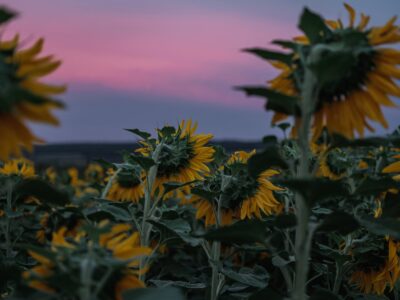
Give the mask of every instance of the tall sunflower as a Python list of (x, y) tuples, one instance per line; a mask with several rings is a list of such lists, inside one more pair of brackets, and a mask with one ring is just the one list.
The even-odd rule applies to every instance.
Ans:
[(32, 150), (33, 143), (43, 141), (35, 136), (27, 126), (26, 122), (34, 122), (58, 125), (59, 123), (56, 117), (52, 114), (52, 110), (56, 108), (62, 107), (61, 103), (53, 99), (52, 96), (65, 92), (65, 87), (46, 84), (41, 81), (41, 78), (52, 73), (60, 66), (61, 62), (53, 58), (53, 56), (40, 56), (43, 46), (44, 40), (40, 39), (29, 48), (21, 49), (21, 44), (18, 34), (12, 40), (0, 40), (0, 61), (1, 69), (0, 74), (3, 87), (0, 92), (0, 138), (2, 142), (0, 148), (0, 160), (6, 160), (11, 156), (17, 156), (21, 155), (21, 149)]
[(363, 253), (356, 266), (350, 278), (350, 283), (355, 284), (363, 293), (372, 294), (383, 295), (386, 289), (392, 290), (394, 287), (400, 276), (400, 259), (397, 252), (400, 250), (400, 243), (391, 239), (389, 239), (385, 242), (384, 247), (377, 249), (372, 253)]
[[(137, 203), (144, 195), (144, 189), (143, 184), (137, 174), (132, 170), (125, 169), (121, 169), (116, 175), (114, 179), (111, 175), (108, 180), (113, 180), (110, 190), (107, 195), (107, 199), (114, 201), (128, 201)], [(110, 175), (115, 174), (113, 170)]]
[[(158, 190), (161, 195), (164, 190), (163, 183), (171, 182), (186, 183), (203, 179), (204, 174), (211, 172), (206, 164), (213, 160), (214, 149), (206, 144), (212, 139), (212, 134), (196, 134), (197, 123), (192, 124), (191, 120), (181, 122), (178, 128), (171, 132), (164, 134), (161, 132), (159, 133), (158, 144), (162, 141), (164, 145), (161, 150), (158, 161), (158, 171), (153, 190)], [(147, 155), (153, 151), (152, 146), (144, 141), (143, 146), (136, 151)], [(185, 186), (181, 189), (184, 194), (188, 194), (190, 190), (190, 186)], [(174, 192), (170, 192), (167, 196), (171, 196)]]
[[(108, 232), (100, 234), (98, 240), (90, 240), (85, 232), (78, 232), (74, 237), (66, 238), (68, 230), (65, 226), (53, 233), (51, 248), (55, 258), (58, 262), (62, 262), (62, 269), (59, 268), (59, 264), (33, 251), (29, 251), (30, 255), (39, 263), (30, 270), (24, 272), (23, 276), (31, 287), (49, 293), (55, 293), (72, 296), (80, 289), (73, 291), (66, 287), (67, 285), (75, 282), (74, 277), (80, 278), (81, 266), (81, 259), (87, 259), (86, 255), (89, 250), (97, 257), (96, 262), (92, 261), (94, 269), (91, 275), (94, 276), (93, 282), (99, 281), (103, 276), (105, 271), (111, 267), (112, 272), (104, 283), (100, 293), (107, 298), (121, 300), (123, 291), (130, 289), (145, 287), (144, 283), (139, 280), (137, 276), (141, 272), (146, 270), (139, 270), (139, 258), (142, 256), (148, 256), (153, 251), (149, 248), (140, 247), (140, 238), (137, 232), (131, 232), (131, 226), (127, 224), (118, 224), (111, 226), (106, 222), (102, 222), (98, 227), (104, 229), (109, 228)], [(110, 265), (106, 265), (117, 259), (118, 265), (114, 262)], [(71, 280), (67, 284), (60, 279)]]
[(269, 215), (281, 212), (282, 206), (274, 196), (274, 192), (283, 189), (274, 185), (268, 179), (280, 173), (275, 170), (269, 169), (261, 173), (256, 179), (251, 177), (248, 172), (247, 161), (256, 151), (249, 152), (239, 151), (232, 154), (225, 166), (214, 174), (206, 178), (201, 184), (202, 188), (218, 195), (218, 199), (207, 199), (199, 195), (194, 195), (192, 201), (197, 209), (196, 218), (205, 220), (205, 225), (207, 226), (216, 224), (217, 201), (221, 201), (221, 225), (226, 225), (232, 222), (233, 219), (242, 219), (261, 218), (262, 214)]
[[(359, 24), (355, 24), (356, 13), (352, 7), (345, 3), (345, 7), (349, 14), (349, 25), (344, 27), (341, 20), (335, 21), (326, 21), (329, 31), (326, 35), (321, 34), (319, 43), (332, 46), (337, 45), (343, 45), (352, 51), (353, 59), (349, 66), (347, 74), (340, 79), (323, 83), (319, 91), (312, 127), (314, 140), (318, 138), (325, 127), (332, 133), (338, 133), (352, 139), (357, 134), (362, 137), (366, 129), (370, 131), (375, 131), (370, 121), (378, 123), (387, 129), (388, 124), (382, 112), (382, 107), (393, 107), (397, 105), (391, 101), (390, 96), (400, 97), (400, 89), (394, 81), (400, 78), (400, 70), (397, 66), (400, 62), (400, 51), (383, 46), (400, 42), (400, 32), (399, 27), (395, 25), (396, 17), (390, 19), (384, 26), (367, 28), (370, 18), (362, 13)], [(306, 36), (294, 38), (293, 43), (302, 49), (302, 53), (295, 50), (290, 54), (290, 62), (272, 61), (271, 64), (280, 71), (279, 75), (268, 83), (270, 88), (281, 93), (292, 96), (299, 96), (304, 77), (305, 67), (299, 57), (309, 52), (312, 45)], [(273, 118), (273, 123), (286, 119), (287, 115), (282, 112), (276, 112)], [(296, 117), (293, 130), (295, 135), (300, 123), (300, 117)], [(291, 49), (299, 49), (295, 47)]]

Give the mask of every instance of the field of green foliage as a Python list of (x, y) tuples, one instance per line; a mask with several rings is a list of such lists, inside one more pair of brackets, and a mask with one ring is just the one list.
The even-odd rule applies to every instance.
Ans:
[[(101, 160), (93, 161), (83, 171), (76, 168), (59, 169), (52, 167), (40, 171), (23, 155), (41, 140), (28, 127), (28, 122), (59, 124), (52, 111), (63, 108), (61, 97), (66, 87), (46, 84), (42, 78), (57, 69), (61, 63), (52, 56), (42, 56), (44, 41), (40, 39), (31, 45), (22, 44), (19, 35), (9, 40), (0, 39), (0, 298), (12, 300), (139, 300), (224, 299), (277, 300), (400, 299), (400, 130), (381, 137), (370, 135), (379, 126), (388, 127), (383, 108), (396, 109), (395, 97), (400, 97), (400, 53), (395, 44), (400, 42), (400, 30), (394, 17), (382, 26), (369, 26), (370, 17), (345, 4), (349, 20), (327, 20), (306, 7), (300, 15), (298, 26), (304, 35), (288, 40), (277, 39), (271, 42), (282, 47), (281, 52), (260, 48), (248, 48), (243, 51), (261, 58), (260, 64), (270, 64), (278, 70), (278, 75), (263, 86), (239, 86), (237, 91), (266, 100), (265, 109), (273, 112), (272, 126), (280, 127), (285, 139), (265, 135), (262, 150), (228, 153), (220, 146), (213, 145), (212, 134), (198, 132), (196, 121), (184, 120), (177, 124), (167, 125), (150, 133), (135, 129), (128, 129), (139, 146), (135, 149), (126, 149), (119, 163)], [(0, 26), (4, 27), (17, 16), (15, 12), (3, 7), (0, 11)]]

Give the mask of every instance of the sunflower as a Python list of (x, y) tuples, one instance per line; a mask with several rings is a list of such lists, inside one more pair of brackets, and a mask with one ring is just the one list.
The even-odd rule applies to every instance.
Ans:
[(14, 159), (5, 163), (0, 169), (0, 174), (7, 176), (18, 176), (23, 178), (27, 178), (35, 176), (35, 169), (33, 164), (31, 161), (24, 159)]
[(55, 184), (57, 180), (58, 175), (57, 172), (54, 167), (48, 167), (47, 169), (46, 167), (45, 173), (44, 175), (47, 180), (53, 184)]
[[(197, 127), (197, 123), (192, 124), (192, 120), (186, 121), (182, 121), (177, 129), (168, 134), (164, 134), (160, 131), (158, 143), (162, 140), (164, 144), (161, 150), (158, 161), (158, 170), (153, 190), (154, 193), (158, 189), (159, 194), (163, 194), (164, 190), (163, 184), (169, 182), (186, 183), (203, 179), (204, 174), (211, 172), (206, 164), (213, 160), (213, 155), (215, 151), (212, 147), (206, 146), (213, 136), (210, 134), (195, 134)], [(152, 151), (152, 147), (148, 142), (143, 142), (143, 147), (136, 151), (148, 156)], [(190, 186), (185, 186), (181, 188), (182, 196), (189, 194), (190, 190)], [(175, 192), (171, 192), (166, 195), (168, 197), (172, 196)]]
[(98, 183), (102, 181), (103, 180), (104, 172), (103, 168), (100, 164), (94, 163), (90, 163), (85, 170), (84, 174), (85, 178), (85, 180), (91, 183)]
[(324, 151), (320, 159), (319, 165), (319, 169), (316, 174), (320, 176), (326, 177), (332, 180), (338, 180), (342, 178), (346, 175), (351, 163), (346, 153), (342, 150), (338, 148), (328, 151)]
[[(118, 201), (128, 201), (137, 203), (144, 195), (144, 189), (140, 179), (136, 173), (132, 170), (126, 169), (121, 169), (117, 174), (114, 179), (109, 191), (107, 195), (107, 200)], [(112, 176), (110, 176), (108, 180), (112, 180)]]
[(358, 263), (350, 278), (350, 283), (355, 284), (359, 290), (367, 294), (372, 294), (383, 295), (386, 289), (388, 288), (392, 290), (400, 276), (400, 260), (397, 252), (400, 250), (400, 243), (389, 238), (385, 243), (385, 247), (377, 250), (373, 253), (362, 254), (363, 256)]
[[(388, 124), (381, 110), (382, 106), (391, 107), (396, 106), (388, 96), (400, 97), (400, 88), (396, 85), (395, 80), (400, 78), (400, 70), (396, 65), (400, 64), (400, 51), (381, 46), (400, 42), (400, 34), (399, 27), (395, 25), (396, 18), (390, 19), (384, 26), (367, 28), (370, 18), (362, 13), (359, 24), (355, 24), (356, 13), (352, 7), (344, 4), (349, 14), (350, 23), (348, 27), (344, 27), (341, 21), (326, 21), (330, 34), (321, 35), (322, 44), (329, 45), (344, 45), (351, 50), (355, 57), (345, 77), (335, 81), (330, 81), (320, 87), (317, 103), (312, 124), (314, 140), (318, 138), (325, 127), (332, 133), (338, 133), (353, 139), (355, 135), (364, 136), (365, 129), (375, 131), (370, 121), (376, 122), (386, 128)], [(304, 78), (305, 67), (299, 58), (300, 54), (294, 50), (290, 63), (275, 61), (270, 63), (280, 71), (279, 75), (268, 83), (270, 88), (284, 94), (292, 96), (299, 96), (302, 84), (300, 79)], [(306, 53), (310, 50), (309, 40), (305, 37), (299, 37), (294, 40)], [(286, 119), (287, 115), (281, 112), (276, 112), (273, 118), (273, 123)], [(300, 118), (296, 117), (293, 133), (295, 134), (300, 124)]]
[[(382, 172), (387, 174), (394, 173), (400, 173), (400, 160), (398, 160), (385, 167), (382, 171)], [(393, 176), (393, 180), (400, 181), (400, 174)], [(394, 159), (400, 159), (400, 154), (393, 156)]]
[(53, 56), (40, 56), (43, 46), (44, 40), (40, 39), (29, 48), (25, 49), (21, 49), (21, 43), (17, 34), (13, 39), (5, 41), (0, 41), (0, 60), (2, 81), (3, 87), (0, 93), (0, 138), (2, 142), (0, 148), (0, 160), (6, 161), (10, 156), (20, 156), (22, 149), (32, 150), (33, 143), (43, 141), (32, 133), (26, 124), (26, 121), (58, 125), (59, 123), (56, 117), (52, 115), (52, 110), (63, 106), (52, 98), (55, 95), (65, 92), (65, 86), (59, 86), (49, 85), (40, 81), (41, 77), (45, 76), (53, 72), (60, 66), (61, 62), (53, 59)]
[(58, 264), (34, 251), (29, 251), (29, 253), (39, 264), (28, 271), (24, 272), (23, 276), (31, 287), (49, 293), (53, 293), (63, 289), (63, 284), (58, 281), (55, 277), (59, 273), (65, 276), (66, 272), (71, 272), (70, 276), (80, 269), (80, 260), (76, 259), (79, 255), (85, 255), (90, 246), (91, 251), (96, 251), (96, 256), (100, 258), (92, 275), (98, 279), (102, 277), (101, 273), (107, 269), (102, 263), (106, 264), (112, 259), (122, 262), (126, 262), (126, 264), (113, 264), (113, 273), (104, 284), (102, 292), (107, 294), (107, 299), (110, 298), (110, 293), (118, 300), (123, 299), (122, 294), (125, 290), (145, 287), (144, 283), (139, 280), (137, 275), (146, 270), (139, 270), (139, 258), (142, 256), (149, 256), (153, 251), (149, 248), (140, 247), (140, 235), (136, 232), (131, 232), (132, 227), (128, 224), (118, 224), (110, 226), (108, 221), (104, 221), (99, 224), (99, 229), (105, 229), (109, 226), (109, 231), (105, 233), (100, 234), (98, 240), (90, 240), (84, 231), (79, 232), (73, 237), (66, 238), (68, 230), (65, 226), (53, 233), (51, 245), (51, 250), (55, 255), (56, 259), (63, 262), (63, 270), (58, 270)]
[[(272, 184), (268, 179), (280, 173), (275, 170), (269, 169), (263, 172), (255, 179), (250, 176), (248, 172), (247, 163), (248, 160), (256, 151), (249, 152), (239, 151), (232, 154), (225, 166), (213, 175), (208, 177), (202, 182), (202, 186), (214, 193), (221, 193), (220, 197), (221, 205), (221, 225), (226, 225), (231, 223), (234, 218), (241, 219), (261, 218), (262, 214), (269, 215), (279, 213), (283, 206), (277, 200), (274, 195), (274, 191), (279, 191), (283, 189)], [(194, 195), (192, 201), (197, 209), (196, 218), (205, 220), (205, 225), (207, 226), (216, 224), (216, 219), (215, 215), (217, 206), (215, 202), (198, 195)], [(231, 179), (227, 182), (223, 183), (225, 177)]]

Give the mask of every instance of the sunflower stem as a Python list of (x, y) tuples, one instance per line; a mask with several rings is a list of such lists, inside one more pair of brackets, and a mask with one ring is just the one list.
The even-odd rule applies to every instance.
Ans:
[[(162, 141), (155, 149), (152, 155), (152, 158), (156, 164), (150, 168), (147, 174), (147, 177), (145, 189), (145, 194), (143, 215), (140, 235), (141, 243), (141, 247), (149, 247), (150, 243), (150, 234), (152, 229), (152, 225), (147, 222), (152, 216), (153, 210), (151, 210), (152, 196), (153, 187), (155, 182), (158, 170), (158, 159), (163, 145)], [(147, 257), (140, 257), (140, 270), (144, 270), (146, 266), (147, 262)], [(145, 281), (145, 272), (141, 272), (139, 276), (139, 280)]]
[[(211, 253), (211, 257), (212, 261), (210, 262), (211, 264), (212, 269), (211, 290), (211, 295), (210, 299), (213, 300), (217, 300), (218, 298), (219, 291), (222, 287), (221, 285), (223, 280), (220, 275), (219, 272), (220, 259), (221, 249), (221, 243), (218, 241), (214, 241), (212, 245)], [(221, 196), (220, 199), (218, 199), (216, 215), (216, 228), (220, 227), (222, 219), (221, 210)]]
[[(296, 229), (295, 244), (296, 270), (296, 274), (294, 288), (292, 292), (292, 300), (305, 300), (308, 298), (306, 293), (307, 287), (307, 282), (309, 267), (309, 261), (313, 230), (310, 227), (310, 208), (307, 203), (307, 200), (299, 192), (296, 196), (296, 209), (298, 224)], [(298, 175), (299, 178), (306, 178), (310, 176), (309, 165), (310, 150), (309, 149), (309, 140), (311, 121), (317, 97), (317, 79), (310, 69), (306, 67), (304, 83), (302, 91), (301, 110), (301, 126), (299, 132), (299, 143), (301, 154)]]
[[(10, 227), (11, 225), (11, 220), (9, 216), (7, 214), (6, 227), (5, 231), (6, 247), (6, 256), (7, 258), (11, 258), (12, 254), (12, 245), (10, 233), (11, 233)], [(12, 197), (13, 185), (11, 181), (8, 181), (7, 184), (6, 188), (7, 192), (6, 198), (7, 204), (7, 208), (8, 212), (12, 212)]]
[(89, 249), (88, 254), (80, 263), (80, 269), (81, 281), (82, 285), (79, 292), (80, 298), (80, 300), (88, 300), (93, 299), (92, 292), (92, 278), (95, 267), (95, 262), (93, 258), (93, 255), (92, 246), (89, 246)]

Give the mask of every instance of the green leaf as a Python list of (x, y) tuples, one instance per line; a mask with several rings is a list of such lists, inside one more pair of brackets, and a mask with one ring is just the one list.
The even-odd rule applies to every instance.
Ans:
[(367, 178), (364, 180), (362, 182), (356, 189), (354, 193), (354, 195), (374, 195), (376, 196), (390, 189), (395, 188), (393, 189), (398, 189), (400, 185), (400, 183), (396, 181), (389, 177), (385, 177), (383, 178), (375, 179), (371, 178)]
[(212, 202), (216, 200), (215, 199), (218, 195), (218, 193), (214, 192), (204, 189), (198, 187), (194, 187), (191, 189), (191, 193), (194, 195), (200, 196), (200, 197), (208, 200)]
[(196, 283), (179, 281), (165, 280), (155, 280), (153, 279), (149, 281), (154, 284), (156, 287), (161, 288), (165, 288), (171, 286), (179, 287), (189, 289), (203, 289), (207, 287), (206, 284), (202, 283)]
[(45, 181), (40, 179), (34, 178), (29, 179), (25, 179), (21, 181), (14, 186), (13, 193), (13, 197), (18, 201), (22, 200), (29, 196), (32, 196), (36, 198), (46, 205), (64, 205), (70, 202), (68, 194), (59, 190), (52, 185)]
[(293, 214), (280, 214), (282, 215), (277, 215), (274, 219), (272, 223), (273, 226), (278, 228), (281, 229), (287, 229), (295, 227), (297, 224), (297, 219), (295, 215)]
[(131, 221), (132, 219), (130, 213), (126, 210), (122, 208), (109, 204), (111, 205), (102, 205), (99, 207), (100, 211), (102, 211), (110, 214), (114, 217), (116, 221)]
[(155, 163), (153, 159), (152, 158), (139, 155), (131, 154), (129, 158), (132, 161), (136, 163), (141, 166), (144, 170), (148, 171), (151, 167), (155, 165)]
[(176, 130), (174, 127), (170, 126), (165, 126), (161, 129), (159, 129), (159, 133), (164, 137), (166, 136), (170, 136), (174, 134), (175, 134)]
[(164, 195), (170, 192), (183, 187), (194, 183), (196, 181), (192, 181), (190, 182), (185, 183), (175, 182), (169, 182), (163, 183), (164, 189)]
[(125, 129), (125, 130), (135, 134), (136, 135), (144, 139), (145, 140), (146, 140), (151, 137), (151, 134), (147, 132), (143, 131), (140, 130), (135, 128), (136, 129)]
[(348, 189), (344, 183), (340, 181), (332, 181), (325, 179), (319, 178), (301, 179), (297, 179), (279, 179), (273, 180), (273, 182), (286, 187), (303, 195), (304, 199), (311, 205), (319, 201), (332, 197), (345, 196), (349, 195)]
[(285, 297), (280, 294), (269, 287), (267, 287), (265, 288), (260, 290), (253, 294), (249, 297), (249, 300), (266, 300), (264, 299), (273, 300), (283, 300)]
[(397, 239), (400, 239), (400, 221), (396, 219), (392, 218), (374, 218), (370, 216), (365, 216), (365, 217), (358, 219), (359, 223), (372, 233), (377, 234), (375, 235), (388, 236), (386, 235), (393, 237)]
[(260, 48), (249, 48), (241, 50), (255, 55), (263, 59), (268, 60), (274, 60), (282, 62), (288, 65), (292, 64), (292, 55), (290, 54), (283, 53)]
[(275, 144), (269, 144), (261, 153), (257, 153), (250, 157), (248, 161), (248, 168), (250, 176), (254, 178), (258, 178), (259, 174), (268, 169), (272, 167), (276, 167), (286, 169), (288, 166), (285, 160), (281, 157), (278, 146)]
[(271, 261), (274, 266), (279, 267), (283, 267), (295, 261), (294, 258), (295, 257), (290, 257), (287, 252), (283, 252), (279, 254), (281, 255), (277, 255), (273, 257)]
[(300, 21), (298, 26), (304, 33), (308, 38), (312, 44), (320, 42), (324, 38), (332, 36), (332, 32), (326, 24), (324, 19), (319, 15), (306, 8), (305, 7), (300, 18)]
[(273, 44), (281, 46), (281, 47), (293, 50), (297, 50), (298, 44), (295, 42), (287, 40), (273, 40), (272, 43)]
[(346, 235), (358, 229), (360, 226), (357, 220), (353, 216), (349, 214), (344, 212), (338, 211), (339, 212), (334, 212), (325, 217), (322, 224), (318, 227), (318, 231), (327, 232), (331, 232), (336, 231), (343, 235)]
[(259, 288), (263, 288), (268, 284), (269, 275), (264, 268), (260, 266), (257, 266), (251, 269), (244, 267), (237, 272), (233, 270), (222, 268), (221, 272), (229, 278), (236, 281), (244, 284), (248, 286)]
[(0, 6), (0, 24), (3, 24), (9, 21), (18, 15), (17, 13), (11, 10), (4, 6)]
[(246, 220), (237, 222), (230, 226), (225, 226), (215, 229), (210, 230), (204, 234), (199, 236), (207, 240), (214, 240), (223, 242), (237, 244), (254, 243), (258, 242), (263, 244), (268, 237), (267, 223), (259, 220)]
[(182, 292), (176, 288), (168, 287), (170, 288), (140, 288), (128, 290), (122, 293), (123, 296), (123, 300), (161, 300), (159, 299), (166, 300), (183, 300), (185, 299)]
[(299, 99), (296, 97), (290, 96), (283, 94), (271, 89), (269, 89), (263, 86), (243, 86), (241, 87), (236, 87), (236, 89), (245, 92), (247, 96), (256, 96), (264, 98), (268, 100), (265, 107), (267, 110), (271, 110), (289, 115), (293, 115), (300, 116), (301, 112), (299, 105)]
[(149, 220), (148, 222), (154, 226), (159, 229), (164, 239), (168, 239), (170, 236), (179, 238), (188, 244), (194, 247), (199, 245), (201, 241), (200, 239), (191, 235), (191, 229), (190, 224), (186, 221), (182, 219), (175, 219), (173, 220), (167, 220), (159, 221)]
[(343, 299), (342, 297), (328, 290), (320, 288), (318, 288), (316, 292), (314, 292), (310, 298), (310, 300), (339, 300)]

